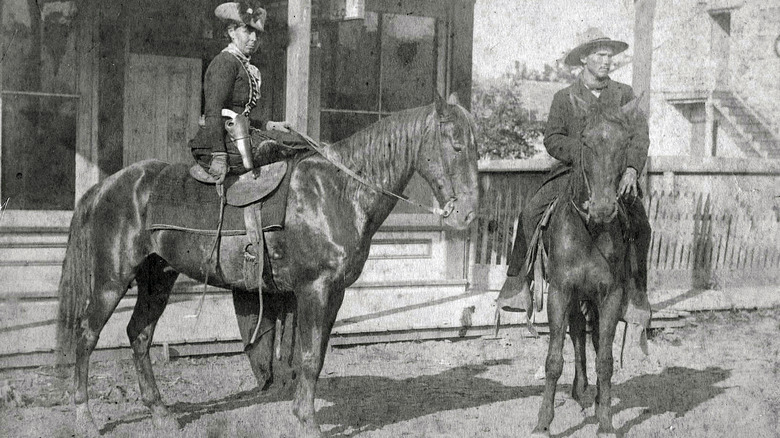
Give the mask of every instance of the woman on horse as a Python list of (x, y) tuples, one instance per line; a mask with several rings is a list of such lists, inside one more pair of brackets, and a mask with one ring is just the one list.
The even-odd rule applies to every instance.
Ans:
[[(581, 137), (585, 122), (582, 118), (574, 116), (570, 95), (575, 95), (593, 106), (617, 110), (635, 98), (631, 86), (610, 80), (609, 75), (613, 56), (627, 49), (628, 44), (605, 37), (599, 29), (591, 28), (579, 36), (580, 43), (566, 55), (564, 62), (570, 66), (583, 66), (582, 72), (574, 83), (556, 93), (552, 103), (544, 135), (544, 144), (549, 154), (560, 161), (551, 171), (542, 186), (529, 201), (523, 211), (509, 264), (508, 277), (498, 299), (499, 308), (508, 311), (531, 311), (533, 298), (530, 289), (526, 261), (527, 243), (526, 238), (532, 236), (547, 208), (567, 186), (571, 163), (580, 155)], [(646, 327), (650, 317), (650, 308), (647, 296), (647, 259), (651, 229), (642, 202), (637, 198), (642, 195), (637, 186), (637, 178), (646, 162), (649, 145), (648, 129), (646, 122), (636, 127), (629, 142), (626, 166), (618, 187), (618, 193), (621, 197), (629, 219), (631, 232), (630, 236), (636, 247), (637, 276), (634, 292), (630, 294), (624, 317), (626, 321)]]
[[(259, 47), (258, 34), (264, 31), (267, 12), (255, 1), (226, 2), (215, 8), (215, 15), (223, 21), (225, 35), (231, 43), (211, 61), (206, 71), (204, 83), (205, 113), (205, 123), (190, 144), (192, 154), (202, 169), (194, 168), (193, 176), (205, 182), (221, 183), (229, 172), (239, 174), (249, 170), (244, 163), (252, 163), (251, 149), (238, 147), (238, 141), (233, 141), (230, 137), (237, 138), (234, 134), (228, 136), (224, 123), (223, 110), (229, 110), (245, 118), (253, 128), (271, 131), (289, 132), (287, 122), (262, 121), (250, 116), (260, 97), (261, 76), (258, 68), (250, 63), (251, 56)], [(243, 136), (248, 136), (250, 132), (244, 132)], [(245, 125), (237, 122), (239, 128)], [(247, 125), (243, 130), (250, 131)]]

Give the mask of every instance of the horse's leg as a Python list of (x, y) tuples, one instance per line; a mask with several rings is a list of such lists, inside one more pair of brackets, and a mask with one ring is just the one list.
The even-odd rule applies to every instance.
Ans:
[(573, 305), (571, 307), (569, 319), (569, 330), (574, 350), (575, 358), (575, 374), (572, 389), (572, 397), (582, 405), (582, 397), (588, 385), (586, 369), (586, 326), (585, 317), (579, 306)]
[(611, 380), (613, 373), (613, 353), (612, 344), (614, 339), (617, 323), (620, 316), (620, 310), (622, 295), (622, 290), (618, 288), (612, 291), (600, 305), (598, 326), (600, 347), (597, 353), (596, 363), (597, 381), (596, 416), (599, 422), (598, 432), (600, 436), (613, 436), (615, 432), (612, 422), (611, 403)]
[(258, 336), (254, 344), (249, 344), (258, 321), (260, 310), (259, 294), (255, 292), (249, 292), (235, 288), (232, 291), (234, 307), (241, 337), (244, 344), (246, 353), (260, 389), (265, 391), (273, 380), (272, 362), (273, 358), (273, 344), (275, 332), (276, 309), (272, 298), (267, 295), (263, 295), (263, 313)]
[(593, 305), (591, 307), (591, 317), (592, 315), (591, 324), (592, 329), (591, 334), (591, 340), (595, 351), (598, 356), (600, 344), (599, 331), (599, 325), (600, 321), (599, 314), (599, 310), (597, 306)]
[(317, 285), (319, 281), (300, 291), (297, 296), (297, 339), (296, 343), (300, 352), (300, 371), (293, 403), (293, 412), (300, 422), (305, 436), (320, 437), (319, 427), (315, 419), (314, 399), (317, 380), (322, 367), (331, 331), (344, 296), (344, 289), (338, 290)]
[(545, 366), (546, 379), (542, 402), (539, 412), (537, 424), (533, 431), (533, 435), (550, 436), (549, 427), (554, 417), (554, 401), (557, 383), (562, 373), (563, 367), (563, 356), (562, 352), (566, 334), (566, 325), (571, 299), (570, 291), (555, 290), (551, 287), (549, 294), (548, 313), (550, 336)]
[(178, 429), (178, 424), (163, 403), (154, 376), (149, 351), (152, 341), (155, 328), (159, 319), (167, 305), (171, 290), (177, 277), (178, 273), (169, 268), (167, 262), (153, 253), (142, 264), (136, 277), (138, 288), (138, 298), (132, 315), (127, 327), (127, 334), (133, 350), (134, 365), (138, 376), (142, 401), (151, 411), (153, 421), (156, 427), (167, 430)]
[[(600, 349), (599, 324), (600, 322), (598, 305), (597, 307), (594, 303), (590, 308), (591, 320), (591, 339), (597, 359)], [(600, 391), (598, 383), (596, 386), (596, 391), (595, 404), (598, 405), (598, 401), (600, 396)]]
[(89, 409), (88, 384), (89, 366), (90, 357), (99, 339), (100, 333), (121, 299), (127, 291), (127, 286), (114, 283), (102, 282), (96, 279), (95, 288), (80, 324), (76, 328), (75, 334), (76, 340), (76, 357), (74, 371), (74, 402), (76, 409), (76, 415), (77, 427), (81, 435), (90, 436), (99, 436), (99, 431)]

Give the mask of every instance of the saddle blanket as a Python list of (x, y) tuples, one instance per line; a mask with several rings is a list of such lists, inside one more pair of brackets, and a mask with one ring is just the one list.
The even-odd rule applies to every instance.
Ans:
[[(220, 199), (214, 185), (201, 183), (190, 176), (188, 164), (174, 164), (167, 167), (158, 177), (148, 204), (146, 228), (150, 230), (178, 230), (203, 234), (216, 235), (219, 222)], [(274, 191), (263, 200), (262, 213), (263, 231), (279, 230), (283, 228), (291, 173), (297, 159), (288, 160), (288, 169), (282, 181)], [(221, 235), (241, 235), (246, 234), (243, 209), (226, 204)]]

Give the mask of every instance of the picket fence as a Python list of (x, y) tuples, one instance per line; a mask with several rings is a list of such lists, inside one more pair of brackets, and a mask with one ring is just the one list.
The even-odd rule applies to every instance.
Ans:
[[(720, 288), (734, 286), (760, 286), (780, 283), (780, 212), (770, 208), (738, 208), (747, 202), (738, 195), (700, 191), (673, 191), (653, 190), (643, 199), (653, 231), (648, 264), (650, 289)], [(480, 175), (480, 207), (471, 236), (472, 263), (479, 265), (501, 266), (506, 264), (512, 248), (519, 215), (524, 205), (542, 181), (543, 174), (536, 172), (485, 172)]]

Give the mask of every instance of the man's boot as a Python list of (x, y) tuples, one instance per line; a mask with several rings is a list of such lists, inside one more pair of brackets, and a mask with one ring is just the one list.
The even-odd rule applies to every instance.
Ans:
[(636, 286), (635, 279), (630, 278), (627, 282), (626, 287), (626, 294), (627, 298), (623, 314), (623, 320), (629, 323), (638, 325), (645, 329), (649, 328), (652, 312), (648, 298), (646, 289), (641, 288)]
[(504, 311), (513, 312), (531, 312), (533, 299), (528, 280), (523, 274), (516, 276), (508, 276), (502, 288), (496, 301), (498, 308)]
[(633, 253), (628, 257), (636, 262), (635, 270), (631, 268), (632, 274), (627, 281), (625, 293), (626, 295), (626, 301), (623, 312), (623, 320), (629, 323), (635, 324), (645, 329), (649, 328), (652, 312), (647, 293), (647, 260), (646, 256), (643, 257), (640, 249), (636, 242), (630, 242), (630, 249)]
[(498, 309), (511, 312), (522, 312), (526, 311), (530, 314), (532, 310), (532, 303), (533, 297), (530, 288), (530, 282), (526, 276), (528, 272), (526, 262), (527, 244), (523, 227), (523, 217), (521, 212), (518, 222), (517, 232), (511, 253), (508, 262), (507, 278), (500, 292), (496, 302)]

